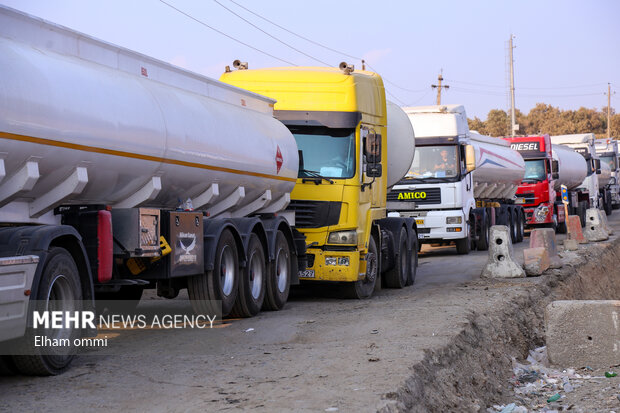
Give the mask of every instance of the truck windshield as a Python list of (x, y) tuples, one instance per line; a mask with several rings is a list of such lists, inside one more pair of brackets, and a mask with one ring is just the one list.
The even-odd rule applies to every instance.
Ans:
[(310, 126), (288, 126), (295, 138), (299, 149), (302, 153), (303, 159), (303, 169), (299, 170), (298, 178), (313, 178), (317, 173), (326, 178), (352, 178), (355, 174), (356, 156), (355, 129), (345, 129)]
[(545, 162), (544, 159), (538, 159), (534, 160), (525, 160), (525, 172), (523, 180), (524, 182), (531, 181), (544, 181), (546, 178)]
[(443, 177), (451, 178), (456, 177), (459, 171), (458, 167), (459, 163), (457, 157), (457, 146), (417, 146), (415, 150), (414, 162), (404, 178), (406, 179), (445, 178)]
[(615, 160), (615, 156), (603, 156), (600, 158), (601, 162), (601, 163), (605, 163), (608, 164), (612, 172), (616, 170)]

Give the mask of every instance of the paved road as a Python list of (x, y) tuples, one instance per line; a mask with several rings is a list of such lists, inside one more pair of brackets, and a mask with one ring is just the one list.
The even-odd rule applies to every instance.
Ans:
[[(466, 256), (457, 255), (453, 247), (425, 247), (421, 253), (417, 279), (414, 286), (400, 290), (383, 290), (370, 300), (358, 301), (340, 299), (332, 289), (315, 289), (295, 293), (283, 311), (262, 313), (253, 319), (232, 320), (210, 331), (145, 332), (132, 332), (111, 338), (109, 345), (117, 350), (115, 355), (80, 356), (70, 371), (60, 376), (43, 378), (21, 377), (0, 377), (1, 410), (16, 411), (77, 410), (106, 411), (110, 409), (128, 411), (206, 411), (243, 409), (265, 411), (374, 411), (381, 402), (382, 396), (397, 389), (411, 373), (411, 368), (422, 360), (426, 351), (442, 347), (468, 322), (467, 315), (483, 306), (502, 305), (506, 292), (499, 287), (472, 289), (467, 283), (477, 279), (487, 259), (487, 252), (473, 252)], [(140, 310), (147, 311), (157, 308), (160, 300), (147, 298), (140, 303)], [(522, 250), (529, 240), (515, 246), (516, 256), (522, 260)], [(620, 215), (615, 213), (614, 223)]]

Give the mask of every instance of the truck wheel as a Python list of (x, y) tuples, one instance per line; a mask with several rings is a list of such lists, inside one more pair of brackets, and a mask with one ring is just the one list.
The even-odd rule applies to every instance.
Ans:
[(376, 243), (372, 235), (370, 236), (368, 249), (366, 269), (366, 275), (364, 279), (353, 282), (345, 283), (345, 294), (347, 298), (356, 299), (366, 299), (371, 297), (373, 293), (375, 285), (379, 276), (378, 265), (379, 259), (377, 251)]
[(290, 284), (293, 268), (289, 245), (282, 231), (278, 231), (276, 235), (275, 252), (275, 258), (271, 266), (266, 282), (266, 291), (263, 308), (267, 310), (279, 310), (283, 308), (288, 299), (290, 288)]
[(524, 213), (522, 208), (515, 208), (516, 212), (517, 220), (517, 242), (521, 242), (524, 240), (525, 232), (525, 218)]
[(477, 250), (482, 251), (488, 250), (489, 245), (490, 231), (490, 217), (483, 208), (482, 214), (481, 225), (479, 237), (477, 243)]
[(518, 226), (516, 209), (511, 207), (508, 207), (509, 221), (509, 228), (511, 236), (511, 240), (513, 244), (517, 243), (518, 237)]
[(579, 216), (582, 228), (585, 227), (586, 221), (585, 223), (586, 219), (587, 201), (580, 201), (578, 204), (577, 211), (577, 215)]
[(417, 235), (414, 230), (414, 241), (413, 239), (414, 244), (411, 249), (408, 253), (409, 259), (409, 269), (408, 274), (407, 281), (406, 285), (409, 286), (414, 284), (417, 273), (418, 259), (418, 253), (420, 244), (417, 239)]
[(0, 356), (0, 377), (3, 376), (12, 376), (16, 374), (18, 372), (13, 360), (10, 356)]
[(395, 263), (394, 267), (383, 275), (387, 287), (400, 289), (405, 287), (407, 283), (409, 267), (409, 263), (407, 247), (407, 234), (405, 228), (401, 227), (398, 240), (398, 249), (399, 253)]
[(471, 221), (470, 219), (470, 224), (468, 224), (467, 229), (467, 237), (462, 239), (456, 240), (455, 245), (456, 245), (456, 249), (458, 254), (464, 255), (469, 253), (471, 249), (471, 242), (472, 238), (471, 234), (472, 224), (471, 226)]
[(608, 190), (606, 193), (606, 194), (604, 206), (604, 209), (607, 216), (611, 215), (612, 213), (612, 203), (611, 194)]
[(253, 233), (250, 237), (247, 254), (247, 263), (246, 267), (241, 273), (237, 297), (231, 313), (232, 317), (251, 317), (257, 314), (260, 310), (264, 302), (267, 273), (266, 259), (263, 246), (257, 235)]
[[(77, 311), (76, 302), (82, 299), (81, 284), (77, 267), (72, 257), (65, 248), (52, 247), (46, 257), (38, 289), (36, 293), (36, 301), (46, 302), (46, 308), (58, 311)], [(17, 355), (12, 357), (17, 369), (23, 374), (45, 376), (59, 374), (67, 370), (75, 355), (71, 350), (59, 351), (54, 349), (32, 348), (35, 354), (31, 355)], [(28, 327), (23, 339), (26, 347), (33, 347), (35, 335), (44, 335), (51, 339), (68, 339), (72, 344), (74, 339), (80, 338), (80, 330), (75, 328), (55, 329), (38, 331)]]
[(230, 230), (225, 229), (220, 236), (216, 249), (214, 269), (205, 273), (188, 278), (188, 294), (194, 311), (199, 314), (215, 314), (218, 310), (216, 301), (221, 301), (221, 306), (222, 316), (227, 316), (231, 311), (238, 293), (239, 265), (238, 252), (234, 237)]
[[(97, 314), (101, 314), (106, 308), (116, 313), (130, 313), (134, 311), (138, 305), (141, 299), (143, 293), (144, 287), (140, 285), (123, 285), (118, 292), (95, 292)], [(110, 301), (107, 303), (103, 303), (103, 301)]]

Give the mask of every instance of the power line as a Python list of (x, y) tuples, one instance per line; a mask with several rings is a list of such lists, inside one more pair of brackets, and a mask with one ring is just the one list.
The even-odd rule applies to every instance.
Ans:
[[(518, 87), (515, 89), (524, 90), (551, 90), (572, 89), (576, 89), (592, 87), (596, 87), (607, 84), (604, 82), (595, 83), (584, 85), (565, 86), (545, 87)], [(486, 84), (456, 80), (450, 80), (451, 83), (462, 84), (477, 86), (487, 87), (492, 88), (505, 89), (507, 86), (503, 86)]]
[(284, 59), (282, 59), (269, 53), (250, 45), (227, 34), (213, 27), (202, 21), (179, 9), (163, 0), (158, 0), (162, 3), (166, 5), (181, 14), (210, 29), (234, 41), (252, 49), (270, 57), (293, 66), (299, 66), (295, 64)]
[(323, 48), (350, 58), (358, 60), (363, 60), (362, 58), (351, 55), (348, 54), (329, 47), (322, 44), (313, 40), (298, 34), (274, 22), (251, 10), (247, 8), (233, 0), (228, 0), (232, 3), (252, 14), (285, 31), (304, 40)]
[(407, 106), (413, 106), (422, 101), (423, 99), (427, 97), (432, 90), (433, 89), (429, 89), (426, 93), (417, 100), (409, 105)]
[[(315, 45), (330, 51), (365, 63), (374, 72), (378, 73), (378, 71), (376, 70), (361, 57), (355, 56), (333, 48), (327, 46), (323, 44), (301, 35), (265, 17), (233, 0), (228, 0), (232, 3), (251, 14), (273, 25), (286, 32)], [(402, 90), (413, 93), (421, 93), (427, 89), (414, 90), (403, 87), (389, 80), (382, 75), (382, 79), (387, 83)], [(223, 7), (225, 7), (215, 0), (214, 0)], [(299, 53), (306, 54), (301, 52)], [(312, 58), (316, 60), (318, 59)]]
[(232, 10), (221, 3), (217, 0), (212, 0), (217, 4), (226, 10), (245, 22), (268, 36), (282, 44), (303, 55), (312, 59), (326, 66), (331, 66), (330, 64), (325, 62), (298, 49), (283, 41), (267, 32), (243, 17), (236, 13)]

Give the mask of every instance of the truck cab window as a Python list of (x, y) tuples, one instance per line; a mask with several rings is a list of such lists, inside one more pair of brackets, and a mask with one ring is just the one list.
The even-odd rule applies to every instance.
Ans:
[(406, 176), (406, 178), (422, 179), (427, 178), (441, 178), (445, 177), (450, 178), (457, 176), (461, 168), (457, 153), (457, 145), (445, 146), (417, 146), (415, 150), (414, 162)]
[(312, 171), (328, 178), (352, 178), (355, 174), (356, 158), (355, 129), (347, 129), (310, 126), (288, 126), (296, 140), (298, 147), (303, 152), (304, 170), (299, 171), (298, 178), (312, 177), (311, 173), (303, 171)]
[(523, 182), (529, 182), (527, 181), (533, 182), (544, 181), (547, 176), (544, 159), (536, 159), (532, 160), (525, 160), (525, 172)]

